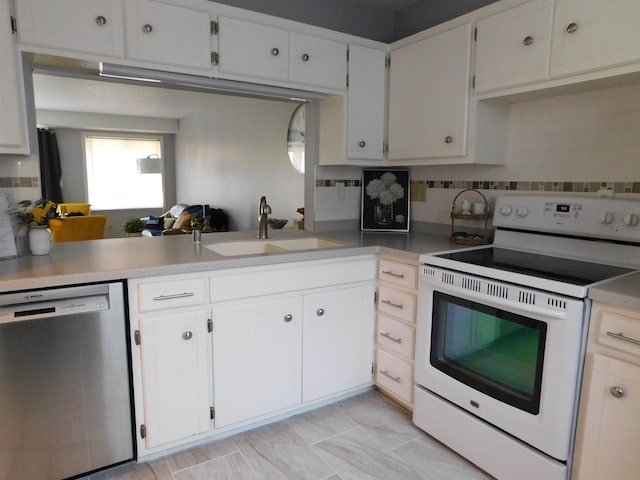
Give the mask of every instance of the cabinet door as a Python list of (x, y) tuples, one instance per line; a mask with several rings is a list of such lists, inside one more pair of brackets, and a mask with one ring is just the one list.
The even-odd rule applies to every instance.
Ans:
[(604, 2), (599, 0), (556, 0), (556, 8), (553, 31), (553, 41), (551, 51), (551, 77), (567, 75), (640, 60), (640, 30), (637, 25), (640, 18), (640, 3), (636, 0), (612, 0)]
[(288, 81), (288, 51), (289, 35), (288, 31), (272, 27), (226, 17), (219, 17), (219, 37), (218, 41), (219, 55), (218, 72), (223, 73), (284, 81)]
[(58, 49), (120, 58), (124, 57), (124, 21), (122, 0), (60, 0), (56, 1), (46, 0), (16, 0), (15, 5), (19, 28), (19, 39), (21, 43), (53, 49)]
[(587, 389), (583, 392), (583, 403), (580, 407), (586, 410), (580, 415), (584, 422), (578, 433), (578, 457), (577, 476), (580, 480), (619, 479), (628, 479), (637, 478), (640, 471), (640, 438), (637, 427), (640, 423), (640, 367), (600, 355), (593, 355), (593, 365), (587, 385)]
[(211, 68), (210, 44), (211, 34), (210, 18), (208, 13), (156, 2), (149, 0), (133, 0), (127, 3), (127, 17), (126, 36), (127, 58), (135, 60), (207, 70)]
[(302, 300), (300, 296), (252, 302), (248, 300), (238, 303), (213, 305), (214, 332), (213, 345), (215, 423), (218, 428), (258, 417), (300, 404), (301, 400), (302, 314)]
[(0, 61), (4, 67), (0, 71), (0, 109), (3, 118), (0, 124), (0, 153), (28, 153), (27, 136), (25, 118), (26, 110), (24, 98), (24, 89), (22, 83), (21, 67), (10, 25), (6, 18), (10, 17), (8, 0), (0, 0), (0, 18), (4, 19), (0, 29)]
[(375, 322), (374, 307), (374, 298), (375, 286), (366, 285), (304, 296), (303, 373), (303, 402), (311, 401), (357, 387), (371, 384), (374, 347), (374, 326)]
[(209, 431), (211, 425), (210, 414), (210, 388), (208, 362), (210, 347), (210, 335), (207, 328), (207, 314), (203, 310), (162, 316), (151, 316), (140, 319), (141, 342), (140, 347), (142, 370), (144, 405), (144, 423), (146, 427), (146, 447), (150, 448), (201, 433)]
[(347, 61), (347, 45), (344, 43), (297, 33), (289, 33), (289, 81), (340, 90), (346, 89)]
[(356, 159), (383, 160), (383, 152), (385, 127), (386, 83), (386, 52), (362, 46), (351, 44), (349, 48), (349, 86), (347, 96), (347, 158)]
[(478, 21), (476, 41), (475, 88), (479, 92), (524, 84), (546, 79), (548, 75), (549, 51), (551, 40), (551, 26), (553, 10), (552, 0), (535, 0)]
[(400, 48), (391, 52), (389, 108), (389, 160), (396, 160), (462, 156), (466, 155), (469, 93), (471, 27), (469, 23)]

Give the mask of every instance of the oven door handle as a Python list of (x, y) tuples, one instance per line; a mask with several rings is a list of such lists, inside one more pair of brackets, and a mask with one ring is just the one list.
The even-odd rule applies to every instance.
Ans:
[[(487, 301), (496, 305), (506, 307), (517, 311), (514, 313), (534, 314), (560, 320), (566, 319), (568, 316), (568, 312), (564, 310), (557, 310), (533, 305), (510, 301), (495, 297), (491, 297), (486, 295), (482, 295), (482, 300)], [(473, 301), (477, 301), (479, 299), (468, 297), (468, 291), (454, 286), (449, 286), (445, 289), (442, 289), (443, 293), (449, 292), (458, 294)]]

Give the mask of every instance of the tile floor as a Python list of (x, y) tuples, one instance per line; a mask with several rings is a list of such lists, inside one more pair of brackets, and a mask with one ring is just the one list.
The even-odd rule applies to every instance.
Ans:
[(347, 480), (471, 480), (492, 478), (414, 426), (409, 415), (377, 391), (371, 391), (319, 409), (148, 463), (125, 466), (92, 475), (89, 480)]

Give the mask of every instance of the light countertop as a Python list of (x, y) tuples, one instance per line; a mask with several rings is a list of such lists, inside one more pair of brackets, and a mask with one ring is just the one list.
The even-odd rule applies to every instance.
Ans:
[[(342, 248), (336, 248), (283, 252), (227, 257), (218, 254), (204, 247), (206, 244), (256, 239), (257, 231), (202, 234), (202, 244), (194, 244), (190, 235), (179, 235), (159, 237), (141, 237), (110, 239), (76, 242), (54, 243), (49, 254), (38, 256), (27, 254), (17, 258), (0, 260), (0, 292), (154, 276), (272, 264), (343, 257), (371, 253), (386, 253), (417, 262), (420, 253), (448, 250), (457, 247), (449, 243), (448, 237), (417, 233), (386, 233), (353, 231), (323, 233), (316, 236), (335, 240), (347, 244)], [(305, 231), (287, 230), (269, 230), (269, 237), (274, 240), (314, 236)]]
[(589, 290), (589, 298), (595, 301), (612, 305), (631, 310), (640, 310), (640, 271), (602, 284)]

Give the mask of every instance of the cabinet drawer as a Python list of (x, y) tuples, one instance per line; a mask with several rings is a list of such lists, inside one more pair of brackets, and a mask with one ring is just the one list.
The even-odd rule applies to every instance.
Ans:
[(418, 266), (392, 261), (384, 258), (380, 260), (379, 269), (379, 280), (395, 284), (404, 287), (412, 289), (417, 289)]
[(601, 313), (601, 318), (598, 336), (598, 342), (605, 345), (618, 349), (633, 355), (640, 356), (640, 318), (635, 318), (604, 310)]
[(377, 351), (376, 382), (377, 385), (388, 390), (393, 394), (404, 400), (410, 404), (412, 403), (413, 381), (413, 366), (409, 363), (398, 358), (380, 349)]
[(139, 312), (162, 310), (170, 308), (199, 305), (205, 303), (206, 299), (206, 287), (204, 278), (193, 278), (189, 279), (175, 280), (152, 283), (138, 284), (138, 308)]
[(378, 319), (377, 340), (378, 345), (380, 345), (407, 358), (414, 359), (414, 343), (415, 329), (407, 325), (383, 315), (380, 315)]
[(401, 319), (408, 322), (415, 323), (416, 301), (416, 295), (408, 293), (384, 286), (379, 286), (378, 311), (384, 313), (385, 313)]

